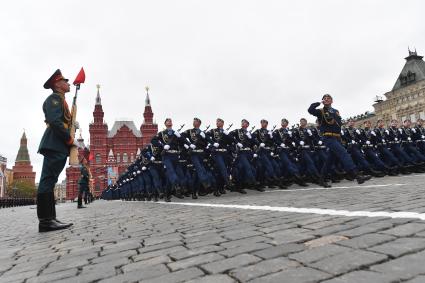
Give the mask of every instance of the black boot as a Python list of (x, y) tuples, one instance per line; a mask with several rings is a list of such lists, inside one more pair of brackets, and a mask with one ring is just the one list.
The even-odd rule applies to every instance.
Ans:
[(77, 207), (78, 209), (85, 208), (86, 208), (86, 207), (82, 205), (82, 195), (80, 194), (79, 193), (77, 203)]
[(323, 176), (319, 176), (318, 179), (318, 184), (323, 187), (326, 188), (330, 188), (331, 186), (325, 179)]
[(61, 221), (56, 218), (55, 202), (55, 198), (54, 193), (53, 191), (50, 196), (51, 200), (51, 205), (52, 203), (51, 207), (53, 218), (53, 220), (60, 224), (64, 225), (68, 225), (66, 226), (69, 227), (73, 225), (73, 223), (65, 223)]
[(59, 230), (68, 228), (71, 225), (67, 224), (62, 224), (54, 220), (54, 215), (55, 214), (54, 207), (55, 203), (54, 202), (54, 196), (53, 201), (50, 193), (37, 194), (37, 214), (39, 221), (39, 232), (45, 232)]
[(214, 191), (213, 194), (215, 197), (220, 197), (221, 195), (218, 189), (219, 188), (214, 188), (213, 191)]
[(175, 194), (174, 194), (177, 198), (182, 199), (185, 197), (183, 195), (181, 189), (177, 184), (175, 187)]
[(196, 191), (193, 191), (191, 196), (193, 200), (194, 199), (198, 199), (198, 197)]
[(376, 177), (381, 178), (379, 177), (383, 177), (387, 174), (381, 171), (378, 171), (371, 168), (370, 168), (368, 173), (373, 176)]
[(357, 183), (360, 184), (364, 183), (366, 181), (371, 179), (371, 176), (369, 175), (364, 175), (360, 173), (352, 172), (351, 171), (350, 176), (354, 179), (356, 179)]
[(308, 186), (301, 176), (296, 174), (295, 176), (294, 174), (294, 177), (295, 183), (299, 185), (299, 186), (306, 187)]

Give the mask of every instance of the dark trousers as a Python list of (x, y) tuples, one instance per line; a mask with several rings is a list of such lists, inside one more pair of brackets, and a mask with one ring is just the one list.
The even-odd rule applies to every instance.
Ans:
[(325, 164), (322, 171), (328, 173), (331, 169), (333, 164), (336, 160), (340, 161), (344, 169), (347, 173), (351, 172), (353, 173), (357, 173), (357, 169), (351, 157), (338, 139), (333, 137), (325, 137), (324, 142), (329, 150), (329, 154)]
[(49, 193), (54, 192), (54, 188), (58, 180), (58, 178), (65, 166), (68, 155), (64, 153), (53, 151), (44, 151), (44, 157), (41, 175), (39, 184), (38, 189), (38, 194)]

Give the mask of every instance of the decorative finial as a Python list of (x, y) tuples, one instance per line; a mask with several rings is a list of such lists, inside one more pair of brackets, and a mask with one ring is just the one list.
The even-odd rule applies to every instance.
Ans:
[(145, 89), (148, 94), (149, 91), (149, 86), (146, 86)]
[(99, 91), (100, 88), (100, 84), (97, 84), (96, 86)]

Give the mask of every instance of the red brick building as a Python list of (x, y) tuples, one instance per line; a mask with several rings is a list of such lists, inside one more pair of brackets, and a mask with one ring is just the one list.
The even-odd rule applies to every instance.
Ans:
[[(100, 91), (98, 85), (98, 89), (93, 114), (93, 121), (89, 126), (90, 140), (90, 144), (89, 148), (84, 145), (84, 140), (80, 137), (79, 141), (84, 148), (79, 153), (80, 156), (85, 156), (89, 160), (90, 169), (93, 179), (93, 193), (98, 196), (101, 192), (108, 184), (108, 175), (113, 182), (110, 172), (123, 173), (126, 169), (135, 159), (142, 148), (149, 143), (151, 139), (158, 131), (158, 126), (153, 120), (153, 112), (151, 106), (148, 87), (146, 95), (144, 113), (143, 112), (144, 120), (141, 126), (137, 128), (134, 122), (129, 120), (121, 121), (116, 121), (109, 131), (108, 126), (104, 119), (104, 113), (101, 101)], [(77, 184), (79, 175), (79, 168), (67, 168), (67, 199), (74, 199), (78, 193), (78, 188)]]
[(16, 159), (15, 164), (12, 169), (13, 173), (13, 182), (26, 182), (34, 186), (35, 186), (35, 178), (36, 174), (33, 170), (30, 159), (27, 146), (27, 140), (25, 132), (24, 132), (21, 138), (20, 143), (20, 147)]

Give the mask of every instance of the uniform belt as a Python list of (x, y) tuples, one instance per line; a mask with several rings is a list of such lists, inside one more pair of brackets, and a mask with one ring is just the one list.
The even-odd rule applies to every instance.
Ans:
[(162, 161), (153, 161), (154, 164), (162, 164)]
[(322, 134), (324, 135), (322, 136), (335, 137), (341, 137), (341, 135), (337, 133), (326, 132)]
[[(69, 128), (68, 124), (64, 123), (63, 124), (64, 128), (67, 129)], [(50, 124), (46, 122), (46, 127), (49, 128), (50, 126)]]
[(322, 145), (320, 146), (316, 146), (316, 148), (322, 149), (326, 149), (326, 146)]
[(215, 151), (222, 152), (227, 152), (227, 149), (215, 149)]
[(193, 150), (191, 151), (193, 152), (198, 153), (202, 153), (205, 151), (202, 149), (195, 149)]
[(187, 160), (179, 160), (179, 163), (187, 163)]
[(394, 141), (387, 142), (390, 144), (398, 144), (401, 142), (397, 141), (398, 142)]
[(240, 151), (251, 151), (251, 149), (249, 148), (241, 148)]
[(304, 146), (300, 146), (301, 148), (306, 149), (310, 149), (310, 146), (308, 145)]
[(180, 152), (177, 150), (167, 150), (166, 153), (178, 154)]

